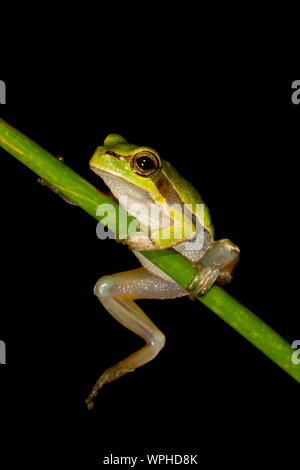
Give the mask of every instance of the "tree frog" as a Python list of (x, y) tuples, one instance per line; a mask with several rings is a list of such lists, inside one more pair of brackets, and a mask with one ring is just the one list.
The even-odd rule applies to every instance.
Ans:
[[(239, 259), (239, 248), (227, 239), (214, 241), (214, 231), (208, 208), (195, 188), (181, 176), (171, 164), (161, 158), (156, 151), (149, 147), (141, 147), (128, 143), (121, 135), (111, 134), (105, 140), (103, 146), (98, 147), (90, 161), (90, 168), (101, 177), (113, 195), (121, 204), (122, 196), (127, 195), (127, 211), (135, 216), (147, 230), (127, 239), (126, 243), (141, 263), (142, 267), (126, 272), (101, 277), (95, 285), (94, 292), (106, 310), (124, 326), (144, 339), (145, 343), (143, 347), (104, 372), (97, 381), (86, 401), (88, 409), (93, 408), (93, 400), (103, 386), (147, 363), (157, 356), (165, 344), (165, 336), (153, 323), (134, 301), (138, 299), (170, 299), (190, 295), (194, 296), (205, 294), (215, 281), (222, 286), (231, 280), (233, 271)], [(166, 249), (171, 247), (178, 252), (197, 268), (198, 274), (193, 285), (193, 292), (186, 290), (148, 260), (139, 251)], [(152, 224), (147, 211), (147, 216), (135, 209), (136, 203), (141, 203), (146, 207), (153, 206), (160, 217)], [(168, 230), (171, 235), (185, 221), (185, 226), (180, 237), (162, 237), (163, 233)], [(190, 245), (197, 239), (197, 233), (201, 230), (202, 235), (201, 244)], [(190, 209), (184, 214), (177, 209), (187, 205)], [(199, 203), (203, 209), (200, 213), (195, 209)]]

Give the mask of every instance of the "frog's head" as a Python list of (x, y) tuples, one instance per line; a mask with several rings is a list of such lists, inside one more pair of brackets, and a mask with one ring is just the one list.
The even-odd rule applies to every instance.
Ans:
[[(132, 209), (133, 204), (143, 204), (147, 206), (153, 202), (158, 206), (171, 206), (175, 204), (203, 204), (201, 197), (194, 187), (181, 176), (171, 164), (161, 159), (156, 151), (149, 147), (141, 147), (128, 143), (121, 135), (111, 134), (105, 140), (103, 146), (98, 147), (90, 161), (90, 168), (101, 177), (122, 206), (126, 195), (127, 206), (126, 210), (136, 217), (142, 220)], [(208, 208), (204, 204), (204, 220), (200, 219), (203, 225), (213, 234)], [(182, 212), (179, 212), (178, 219), (182, 224)]]
[(161, 160), (156, 151), (148, 147), (140, 147), (129, 143), (121, 136), (117, 134), (110, 134), (105, 140), (103, 146), (98, 147), (90, 161), (90, 168), (103, 179), (112, 192), (118, 199), (122, 193), (135, 192), (137, 197), (139, 193), (146, 191), (151, 194), (158, 192), (155, 183), (160, 172), (161, 166)]

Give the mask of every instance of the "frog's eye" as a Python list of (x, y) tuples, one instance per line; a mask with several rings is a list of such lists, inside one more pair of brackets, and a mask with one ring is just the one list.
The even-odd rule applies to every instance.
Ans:
[(131, 163), (132, 169), (138, 174), (142, 176), (148, 177), (153, 175), (159, 168), (160, 164), (158, 157), (150, 151), (141, 151), (134, 155)]

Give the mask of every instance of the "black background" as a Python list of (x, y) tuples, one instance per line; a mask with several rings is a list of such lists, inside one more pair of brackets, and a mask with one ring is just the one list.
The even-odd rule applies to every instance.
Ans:
[[(237, 446), (249, 459), (255, 459), (256, 452), (273, 450), (277, 438), (288, 430), (293, 437), (298, 422), (299, 385), (285, 373), (200, 303), (182, 299), (166, 301), (141, 301), (140, 305), (166, 335), (166, 347), (153, 362), (103, 389), (91, 412), (87, 411), (84, 400), (101, 372), (138, 348), (143, 342), (113, 320), (93, 295), (93, 286), (101, 275), (128, 270), (138, 266), (138, 262), (125, 246), (96, 239), (96, 221), (78, 208), (69, 206), (51, 192), (37, 184), (35, 175), (1, 149), (1, 239), (2, 243), (1, 338), (7, 344), (7, 365), (0, 368), (1, 392), (1, 414), (5, 427), (4, 443), (17, 442), (18, 452), (7, 451), (11, 460), (36, 461), (38, 454), (54, 462), (90, 461), (96, 467), (103, 455), (143, 455), (147, 452), (192, 453), (208, 457), (213, 465), (218, 458), (234, 460)], [(161, 76), (143, 69), (124, 78), (105, 69), (95, 80), (88, 76), (64, 78), (12, 80), (4, 76), (7, 86), (7, 105), (1, 107), (1, 117), (56, 155), (62, 155), (68, 165), (101, 189), (104, 184), (89, 170), (88, 161), (96, 148), (110, 132), (121, 133), (130, 142), (152, 146), (198, 189), (211, 210), (217, 238), (229, 237), (241, 248), (241, 261), (228, 291), (263, 319), (290, 342), (300, 338), (297, 278), (298, 246), (297, 210), (300, 108), (291, 103), (291, 80), (224, 75), (214, 78), (187, 71), (180, 76)], [(265, 437), (275, 435), (272, 444), (266, 444)], [(221, 450), (211, 452), (211, 445)]]

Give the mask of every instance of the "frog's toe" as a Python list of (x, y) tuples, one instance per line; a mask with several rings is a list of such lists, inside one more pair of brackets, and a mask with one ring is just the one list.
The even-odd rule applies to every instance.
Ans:
[(93, 400), (88, 398), (89, 399), (86, 399), (85, 403), (86, 403), (88, 410), (92, 410), (92, 409), (94, 405)]
[(88, 397), (85, 401), (86, 404), (88, 409), (91, 410), (93, 408), (94, 404), (93, 400), (98, 394), (98, 390), (102, 387), (98, 387), (97, 385), (95, 385), (92, 390)]
[(196, 275), (190, 284), (187, 289), (190, 293), (189, 297), (193, 300), (200, 295), (204, 295), (208, 290), (215, 282), (219, 275), (219, 269), (207, 266), (202, 268)]

